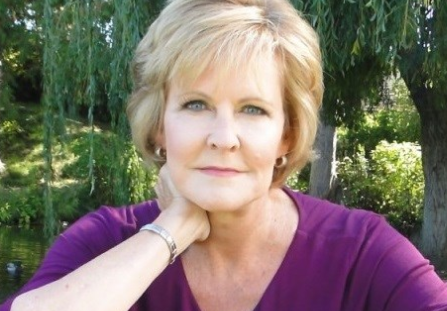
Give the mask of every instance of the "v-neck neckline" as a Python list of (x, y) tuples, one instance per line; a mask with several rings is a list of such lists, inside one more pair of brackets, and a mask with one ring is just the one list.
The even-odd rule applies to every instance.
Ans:
[[(263, 302), (266, 298), (273, 290), (273, 286), (277, 283), (277, 279), (280, 278), (286, 269), (287, 263), (290, 260), (292, 260), (295, 253), (294, 250), (298, 245), (298, 240), (299, 230), (301, 226), (302, 218), (301, 219), (302, 212), (297, 200), (293, 194), (292, 195), (292, 190), (286, 187), (281, 188), (286, 194), (293, 202), (297, 210), (299, 216), (298, 217), (299, 220), (296, 228), (291, 242), (289, 246), (281, 263), (271, 279), (268, 284), (261, 296), (258, 302), (252, 311), (257, 311), (261, 307)], [(178, 260), (179, 268), (181, 272), (181, 276), (180, 282), (182, 283), (182, 287), (186, 289), (189, 297), (195, 309), (194, 311), (202, 311), (193, 293), (187, 278), (183, 263), (182, 256), (179, 256)]]

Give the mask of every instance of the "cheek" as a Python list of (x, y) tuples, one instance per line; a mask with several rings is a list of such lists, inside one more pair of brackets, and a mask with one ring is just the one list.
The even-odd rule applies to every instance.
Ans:
[(264, 128), (250, 131), (250, 135), (245, 138), (245, 140), (252, 150), (253, 154), (256, 159), (264, 162), (270, 159), (276, 160), (279, 155), (282, 144), (282, 130), (279, 130), (274, 127), (267, 130), (268, 126)]
[(195, 154), (196, 154), (203, 140), (199, 128), (187, 120), (183, 119), (173, 119), (165, 121), (165, 146), (168, 156), (168, 160), (179, 162), (183, 162)]
[(266, 140), (253, 141), (251, 150), (247, 150), (250, 154), (249, 159), (247, 159), (251, 162), (251, 166), (262, 168), (267, 168), (269, 169), (273, 167), (278, 156), (278, 152), (277, 141), (276, 143), (269, 139), (267, 144)]
[(178, 146), (182, 144), (185, 140), (187, 133), (181, 121), (177, 122), (174, 121), (176, 120), (165, 120), (164, 127), (164, 134), (167, 152), (170, 149), (174, 149)]

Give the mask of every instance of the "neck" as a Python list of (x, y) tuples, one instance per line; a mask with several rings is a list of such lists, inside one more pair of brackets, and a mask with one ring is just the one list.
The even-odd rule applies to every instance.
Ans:
[(297, 216), (295, 208), (286, 194), (280, 189), (271, 189), (267, 195), (234, 212), (228, 213), (215, 213), (209, 214), (209, 218), (211, 226), (211, 232), (209, 237), (205, 242), (197, 243), (197, 246), (201, 248), (208, 253), (208, 256), (223, 260), (241, 260), (252, 257), (254, 253), (267, 248), (282, 244), (282, 242), (289, 243), (289, 239), (284, 239), (286, 232), (295, 231), (297, 224), (297, 217), (291, 217), (291, 215)]

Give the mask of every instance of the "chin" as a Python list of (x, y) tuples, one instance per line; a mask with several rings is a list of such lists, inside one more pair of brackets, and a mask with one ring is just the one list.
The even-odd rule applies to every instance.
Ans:
[(188, 199), (193, 202), (200, 207), (210, 213), (217, 212), (235, 212), (240, 210), (249, 205), (264, 196), (259, 193), (257, 195), (252, 193), (246, 190), (238, 191), (219, 191), (218, 193), (214, 193), (211, 191), (199, 194), (195, 193), (187, 196)]

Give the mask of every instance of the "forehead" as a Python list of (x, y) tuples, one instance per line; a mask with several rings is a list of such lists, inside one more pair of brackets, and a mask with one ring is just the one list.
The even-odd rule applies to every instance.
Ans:
[(253, 83), (261, 90), (276, 81), (280, 89), (282, 95), (284, 86), (283, 81), (283, 64), (282, 59), (273, 53), (264, 53), (251, 56), (242, 61), (243, 58), (226, 61), (203, 61), (197, 64), (191, 63), (187, 65), (179, 67), (183, 69), (171, 73), (171, 77), (168, 82), (168, 90), (173, 83), (178, 87), (187, 90), (195, 87), (200, 84), (202, 85), (208, 83), (211, 78), (216, 87), (225, 88), (229, 81), (232, 81), (253, 87)]
[(196, 70), (183, 72), (173, 77), (169, 84), (168, 90), (171, 95), (182, 95), (179, 93), (198, 92), (218, 96), (221, 94), (232, 93), (240, 98), (249, 97), (256, 97), (269, 101), (282, 102), (284, 89), (281, 66), (277, 57), (264, 57), (254, 59), (238, 66), (223, 66), (220, 64), (212, 64), (200, 71)]

